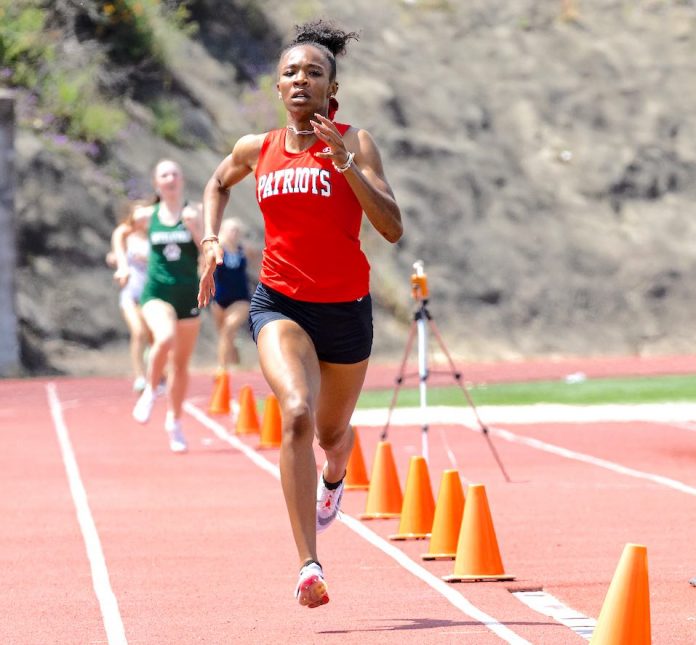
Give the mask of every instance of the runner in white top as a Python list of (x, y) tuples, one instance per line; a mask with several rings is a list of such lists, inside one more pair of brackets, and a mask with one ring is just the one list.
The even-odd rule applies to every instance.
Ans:
[[(150, 246), (147, 231), (150, 211), (147, 202), (134, 202), (123, 221), (118, 225), (112, 234), (112, 250), (106, 262), (116, 265), (114, 279), (120, 287), (119, 306), (130, 333), (130, 355), (134, 378), (133, 388), (135, 392), (142, 392), (146, 383), (146, 369), (145, 352), (150, 340), (150, 334), (141, 315), (140, 298), (145, 283)], [(125, 238), (125, 254), (119, 241)]]

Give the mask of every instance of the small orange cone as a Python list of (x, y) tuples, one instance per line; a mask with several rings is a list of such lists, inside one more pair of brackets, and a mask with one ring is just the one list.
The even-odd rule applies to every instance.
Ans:
[(424, 539), (429, 537), (432, 529), (435, 505), (427, 463), (423, 456), (411, 456), (401, 514), (401, 518), (398, 533), (388, 537), (392, 540)]
[(647, 546), (629, 543), (625, 545), (623, 552), (606, 595), (590, 645), (651, 645), (651, 626), (647, 558)]
[(346, 474), (344, 482), (344, 489), (349, 490), (369, 490), (369, 481), (364, 461), (358, 432), (357, 428), (353, 427), (354, 437), (354, 442), (350, 458), (347, 465)]
[(489, 508), (485, 488), (482, 484), (469, 484), (458, 541), (453, 575), (443, 576), (444, 581), (452, 582), (513, 580), (514, 576), (505, 574)]
[(227, 371), (216, 374), (213, 392), (209, 407), (209, 413), (214, 414), (230, 414), (230, 383)]
[(271, 393), (266, 396), (260, 435), (259, 449), (268, 449), (280, 447), (281, 441), (281, 414), (279, 404), (275, 395)]
[(434, 514), (432, 532), (428, 552), (420, 557), (425, 560), (440, 560), (455, 559), (465, 500), (462, 485), (458, 471), (453, 469), (443, 471)]
[(396, 518), (400, 516), (403, 502), (403, 498), (390, 442), (386, 441), (380, 441), (377, 447), (366, 504), (366, 512), (359, 517), (363, 519), (383, 519)]
[(245, 385), (240, 388), (239, 395), (239, 415), (237, 420), (236, 429), (236, 434), (256, 434), (260, 432), (260, 427), (256, 404), (252, 389), (250, 385)]

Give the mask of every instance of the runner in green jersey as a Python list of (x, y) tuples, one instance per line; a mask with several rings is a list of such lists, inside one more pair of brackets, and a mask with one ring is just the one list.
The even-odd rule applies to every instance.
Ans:
[(141, 299), (142, 315), (153, 336), (153, 342), (149, 358), (147, 385), (133, 409), (133, 416), (140, 424), (149, 421), (158, 393), (157, 386), (166, 368), (167, 378), (167, 409), (165, 428), (169, 436), (169, 448), (175, 452), (186, 452), (187, 446), (181, 427), (181, 414), (189, 377), (189, 363), (199, 333), (200, 323), (197, 301), (198, 281), (198, 251), (202, 230), (202, 212), (200, 204), (187, 204), (184, 199), (184, 180), (181, 168), (177, 163), (169, 160), (162, 160), (156, 166), (154, 172), (154, 184), (159, 200), (151, 209), (148, 235), (151, 247), (148, 263), (147, 279)]
[(149, 228), (150, 252), (148, 264), (147, 279), (140, 301), (142, 306), (153, 300), (162, 300), (173, 305), (178, 320), (199, 316), (199, 310), (197, 304), (198, 282), (198, 247), (192, 232), (182, 218), (171, 225), (163, 224), (160, 218), (161, 202), (154, 205)]

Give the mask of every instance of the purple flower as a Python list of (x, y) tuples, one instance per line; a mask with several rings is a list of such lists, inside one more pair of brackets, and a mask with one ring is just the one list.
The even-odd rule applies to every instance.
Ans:
[(85, 145), (85, 153), (89, 156), (93, 158), (97, 158), (100, 153), (100, 148), (98, 144), (94, 142), (90, 142)]

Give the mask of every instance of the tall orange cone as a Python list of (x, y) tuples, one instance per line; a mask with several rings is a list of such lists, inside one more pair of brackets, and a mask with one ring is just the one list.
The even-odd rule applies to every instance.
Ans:
[(224, 371), (216, 375), (213, 392), (209, 406), (209, 413), (214, 414), (230, 414), (230, 385), (228, 372)]
[(237, 420), (236, 429), (236, 434), (256, 434), (260, 432), (260, 427), (254, 394), (250, 385), (245, 385), (240, 388), (239, 395), (239, 415)]
[(505, 574), (489, 508), (485, 488), (482, 484), (469, 484), (458, 541), (453, 574), (442, 578), (449, 582), (514, 580), (514, 576)]
[(651, 645), (651, 626), (647, 558), (647, 548), (643, 545), (629, 543), (625, 545), (623, 552), (606, 595), (590, 644), (595, 645)]
[(359, 517), (363, 519), (381, 519), (396, 518), (400, 516), (403, 502), (403, 498), (392, 450), (391, 443), (387, 441), (379, 441), (372, 470), (366, 505), (366, 512)]
[(440, 560), (455, 559), (465, 500), (460, 477), (456, 468), (443, 471), (437, 500), (435, 508), (431, 537), (428, 552), (420, 556), (425, 560)]
[(435, 505), (427, 463), (423, 456), (411, 456), (405, 490), (398, 533), (388, 537), (392, 540), (424, 539), (429, 537), (432, 529)]
[(264, 410), (260, 434), (260, 438), (259, 449), (267, 449), (280, 447), (281, 441), (281, 416), (279, 404), (275, 395), (271, 393), (265, 398)]
[(344, 481), (344, 489), (349, 490), (369, 490), (369, 481), (365, 465), (358, 432), (357, 428), (353, 427), (354, 438), (354, 442), (351, 454), (347, 465), (346, 474)]

